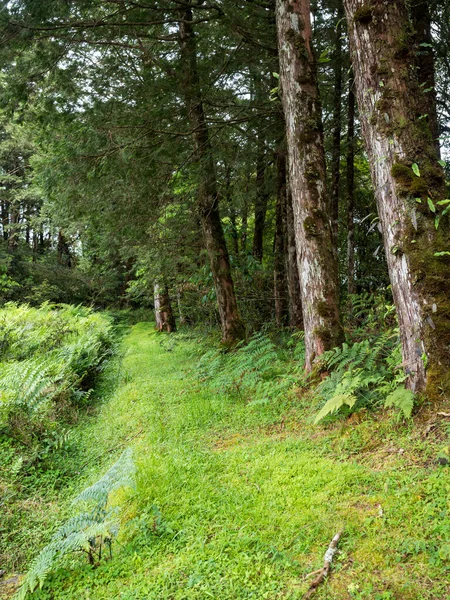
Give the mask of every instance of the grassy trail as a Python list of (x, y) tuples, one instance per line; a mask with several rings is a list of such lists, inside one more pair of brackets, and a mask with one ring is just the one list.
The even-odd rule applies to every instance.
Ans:
[[(450, 530), (447, 516), (448, 470), (409, 468), (401, 455), (381, 467), (352, 460), (345, 442), (336, 443), (336, 433), (300, 424), (296, 411), (271, 404), (251, 407), (243, 400), (215, 395), (201, 387), (189, 371), (198, 356), (198, 343), (181, 335), (170, 339), (155, 334), (150, 324), (138, 324), (125, 339), (121, 383), (95, 417), (80, 427), (80, 446), (87, 465), (80, 486), (94, 480), (115, 460), (123, 446), (132, 446), (138, 471), (138, 488), (125, 502), (124, 512), (126, 523), (115, 546), (113, 559), (93, 569), (79, 560), (58, 571), (33, 598), (50, 599), (192, 600), (301, 599), (310, 582), (303, 576), (322, 567), (324, 553), (333, 535), (341, 528), (345, 531), (331, 578), (317, 591), (316, 599), (434, 599), (450, 597), (445, 557), (445, 526)], [(363, 432), (338, 433), (356, 446)]]

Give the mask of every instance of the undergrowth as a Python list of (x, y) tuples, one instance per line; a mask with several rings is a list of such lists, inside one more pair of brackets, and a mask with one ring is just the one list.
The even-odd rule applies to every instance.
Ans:
[[(282, 346), (266, 333), (232, 353), (210, 352), (192, 369), (194, 358), (199, 356), (201, 341), (192, 334), (156, 335), (151, 324), (139, 324), (124, 341), (123, 366), (116, 391), (100, 406), (97, 415), (76, 429), (77, 442), (85, 455), (73, 483), (72, 493), (60, 498), (63, 516), (72, 517), (72, 498), (102, 475), (130, 445), (136, 465), (136, 488), (121, 505), (121, 531), (116, 542), (112, 560), (97, 560), (99, 543), (92, 564), (74, 554), (48, 574), (42, 589), (32, 593), (35, 600), (66, 600), (74, 598), (137, 600), (251, 600), (257, 598), (301, 600), (310, 584), (306, 576), (323, 566), (323, 554), (336, 531), (344, 530), (331, 575), (317, 591), (317, 600), (435, 600), (449, 596), (448, 575), (449, 564), (448, 471), (435, 460), (437, 446), (448, 444), (448, 429), (442, 419), (427, 433), (414, 427), (412, 421), (400, 422), (387, 411), (367, 410), (353, 418), (338, 417), (323, 428), (312, 424), (311, 383), (301, 378), (302, 344), (297, 340)], [(283, 372), (297, 377), (306, 387), (291, 386), (267, 400), (267, 385), (283, 380)], [(51, 542), (59, 527), (54, 521), (45, 539), (28, 541), (36, 553)]]

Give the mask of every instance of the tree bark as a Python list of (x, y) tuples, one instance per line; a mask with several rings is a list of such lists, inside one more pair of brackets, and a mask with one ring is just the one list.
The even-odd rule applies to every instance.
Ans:
[(267, 194), (265, 177), (266, 165), (265, 142), (263, 131), (259, 131), (258, 135), (257, 150), (256, 175), (256, 188), (254, 208), (254, 226), (253, 247), (252, 252), (255, 259), (261, 262), (263, 257), (263, 239), (268, 201)]
[(355, 141), (354, 137), (355, 111), (354, 77), (351, 71), (348, 84), (348, 103), (346, 148), (346, 184), (347, 206), (347, 289), (348, 295), (352, 295), (356, 293), (355, 271), (355, 241), (354, 218), (354, 206), (355, 202), (354, 185), (354, 167)]
[(72, 257), (69, 246), (64, 234), (60, 229), (58, 233), (57, 251), (58, 263), (63, 266), (72, 267)]
[(167, 286), (160, 287), (159, 283), (155, 283), (154, 288), (154, 301), (155, 313), (156, 327), (158, 331), (164, 331), (170, 333), (176, 331), (176, 323)]
[(338, 297), (338, 274), (337, 253), (333, 243), (332, 228), (328, 212), (329, 204), (326, 195), (326, 180), (321, 109), (317, 81), (317, 68), (312, 46), (309, 0), (277, 0), (276, 7), (280, 68), (280, 79), (286, 124), (290, 174), (290, 184), (293, 201), (297, 255), (301, 288), (306, 351), (306, 371), (311, 370), (314, 359), (326, 351), (342, 341), (342, 329), (339, 318)]
[(337, 247), (339, 220), (339, 202), (341, 143), (341, 139), (342, 121), (341, 117), (342, 109), (342, 72), (343, 68), (342, 35), (342, 20), (344, 17), (343, 5), (339, 4), (337, 12), (337, 21), (335, 33), (334, 74), (333, 109), (333, 118), (332, 125), (333, 129), (332, 138), (331, 169), (331, 188), (330, 193), (331, 215), (333, 228), (334, 242)]
[(292, 202), (292, 195), (290, 191), (289, 177), (287, 177), (286, 214), (287, 238), (287, 272), (289, 303), (289, 323), (291, 328), (303, 330), (303, 317), (300, 282), (296, 246), (294, 216)]
[(445, 180), (429, 124), (424, 116), (427, 110), (428, 100), (414, 68), (417, 50), (405, 0), (381, 1), (344, 0), (347, 17), (359, 110), (363, 134), (369, 157), (392, 289), (399, 322), (404, 366), (408, 375), (408, 385), (414, 392), (426, 391), (434, 400), (450, 390), (449, 371), (450, 359), (450, 256), (450, 231), (448, 216), (435, 221), (445, 208), (437, 203), (446, 198)]
[(275, 319), (278, 327), (286, 325), (289, 313), (288, 308), (288, 302), (286, 270), (287, 262), (286, 257), (287, 235), (286, 211), (287, 207), (287, 188), (286, 165), (286, 156), (284, 150), (279, 148), (276, 154), (277, 178), (276, 222), (275, 225), (274, 248), (274, 287), (275, 309)]
[(197, 49), (195, 36), (192, 24), (193, 16), (190, 3), (187, 2), (181, 16), (179, 27), (179, 36), (182, 62), (184, 71), (183, 88), (194, 144), (198, 183), (198, 210), (214, 282), (222, 332), (222, 342), (226, 345), (232, 345), (245, 337), (245, 327), (239, 315), (227, 248), (219, 211), (216, 175), (216, 171), (203, 107), (199, 76), (197, 66)]
[(418, 49), (416, 56), (416, 60), (418, 80), (422, 88), (426, 101), (427, 118), (432, 136), (435, 142), (436, 150), (440, 157), (440, 129), (437, 112), (435, 80), (435, 69), (431, 30), (431, 20), (428, 0), (415, 0), (411, 4), (411, 12), (412, 22), (415, 34), (415, 42)]

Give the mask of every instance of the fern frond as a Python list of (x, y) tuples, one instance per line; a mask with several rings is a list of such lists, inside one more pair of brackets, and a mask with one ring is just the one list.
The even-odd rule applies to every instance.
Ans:
[(109, 494), (113, 491), (123, 487), (128, 487), (135, 488), (135, 480), (136, 468), (133, 460), (132, 449), (128, 448), (123, 453), (116, 463), (106, 472), (101, 479), (81, 492), (72, 502), (75, 503), (83, 501), (92, 502), (99, 504), (106, 504)]
[(357, 400), (356, 396), (349, 394), (343, 393), (345, 394), (338, 394), (329, 399), (319, 412), (315, 418), (314, 423), (317, 424), (327, 416), (332, 414), (338, 411), (342, 406), (346, 405), (352, 408)]
[(49, 544), (45, 546), (31, 564), (21, 586), (14, 597), (17, 600), (24, 600), (28, 593), (34, 591), (38, 586), (42, 588), (46, 578), (56, 565), (59, 559), (71, 552), (81, 551), (92, 552), (98, 540), (113, 539), (117, 536), (119, 528), (119, 522), (116, 509), (106, 507), (110, 493), (118, 488), (131, 486), (135, 486), (135, 467), (132, 457), (131, 449), (127, 449), (101, 479), (78, 495), (74, 501), (94, 501), (95, 505), (90, 512), (85, 512), (75, 515), (62, 524), (53, 536)]
[(385, 404), (386, 408), (394, 407), (399, 409), (407, 419), (411, 417), (414, 404), (414, 395), (412, 391), (403, 387), (398, 387), (386, 397)]

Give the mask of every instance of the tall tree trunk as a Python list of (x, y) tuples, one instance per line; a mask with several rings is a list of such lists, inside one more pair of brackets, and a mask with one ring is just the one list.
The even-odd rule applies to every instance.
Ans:
[(70, 267), (72, 266), (72, 258), (69, 246), (64, 234), (60, 229), (58, 233), (57, 251), (58, 263), (63, 266)]
[(306, 350), (306, 371), (311, 370), (313, 361), (325, 351), (340, 343), (342, 339), (342, 329), (339, 318), (338, 295), (338, 274), (337, 253), (333, 243), (332, 227), (328, 213), (329, 203), (326, 197), (326, 180), (321, 109), (317, 81), (317, 69), (312, 47), (309, 0), (277, 0), (276, 6), (280, 67), (280, 79), (286, 124), (290, 174), (290, 184), (293, 201), (297, 254), (301, 288)]
[(286, 214), (287, 240), (287, 272), (289, 303), (289, 323), (291, 328), (303, 330), (303, 317), (301, 293), (296, 245), (294, 215), (292, 201), (292, 195), (290, 190), (289, 177), (287, 177)]
[(287, 237), (287, 224), (286, 222), (287, 196), (286, 157), (284, 149), (278, 148), (276, 155), (277, 177), (276, 225), (275, 223), (274, 250), (274, 283), (275, 315), (276, 323), (279, 327), (285, 325), (289, 314), (288, 303), (286, 269), (287, 263), (286, 257)]
[(3, 200), (1, 204), (1, 213), (2, 229), (2, 233), (4, 241), (8, 240), (9, 231), (8, 233), (9, 217), (9, 202), (5, 200)]
[(176, 323), (174, 314), (172, 308), (168, 289), (166, 285), (161, 288), (159, 284), (155, 282), (154, 289), (154, 301), (156, 325), (157, 331), (164, 331), (170, 333), (176, 331)]
[(222, 331), (222, 342), (227, 345), (232, 345), (245, 337), (245, 327), (239, 315), (227, 248), (219, 211), (215, 166), (202, 102), (200, 83), (197, 66), (197, 52), (196, 41), (192, 23), (193, 16), (190, 3), (187, 2), (181, 14), (182, 18), (179, 24), (179, 35), (182, 61), (184, 70), (183, 87), (195, 149), (198, 181), (198, 209), (214, 282)]
[(331, 214), (335, 244), (337, 247), (339, 216), (339, 198), (340, 176), (341, 140), (342, 121), (341, 116), (342, 108), (342, 78), (343, 64), (342, 39), (342, 20), (344, 16), (343, 6), (339, 3), (337, 14), (337, 21), (335, 33), (334, 74), (333, 109), (333, 118), (332, 125), (333, 129), (332, 138), (331, 169), (331, 187), (330, 194)]
[(413, 26), (415, 33), (415, 40), (418, 50), (416, 60), (418, 79), (427, 100), (426, 104), (427, 118), (432, 136), (435, 142), (436, 150), (440, 157), (440, 140), (439, 142), (440, 129), (437, 112), (436, 100), (434, 56), (432, 47), (431, 22), (429, 6), (428, 0), (415, 0), (411, 4), (411, 13)]
[(236, 211), (233, 205), (233, 200), (231, 180), (231, 167), (228, 165), (226, 165), (225, 170), (225, 196), (228, 206), (229, 215), (231, 226), (231, 233), (233, 246), (233, 250), (236, 257), (239, 255), (239, 238), (237, 228), (236, 215)]
[(17, 249), (19, 241), (19, 207), (15, 204), (11, 202), (10, 209), (9, 224), (10, 228), (8, 238), (8, 250), (14, 253)]
[(256, 178), (256, 188), (254, 208), (254, 225), (253, 248), (252, 252), (255, 259), (261, 262), (263, 255), (263, 236), (264, 232), (267, 208), (267, 194), (265, 177), (266, 167), (265, 138), (263, 131), (260, 130), (258, 134), (257, 151)]
[(353, 74), (351, 71), (348, 84), (348, 104), (346, 150), (346, 184), (347, 206), (347, 291), (349, 295), (356, 294), (355, 269), (355, 241), (354, 218), (354, 203), (355, 199), (354, 188), (354, 167), (355, 141), (354, 137), (355, 115), (355, 105), (354, 82)]
[(399, 321), (404, 366), (409, 375), (408, 384), (413, 391), (426, 391), (432, 399), (450, 391), (449, 369), (450, 361), (450, 256), (450, 231), (448, 216), (436, 221), (443, 208), (437, 203), (446, 198), (445, 180), (429, 125), (423, 116), (427, 112), (428, 99), (418, 79), (414, 66), (417, 52), (405, 0), (364, 2), (360, 0), (345, 0), (361, 125), (369, 157), (392, 289)]

